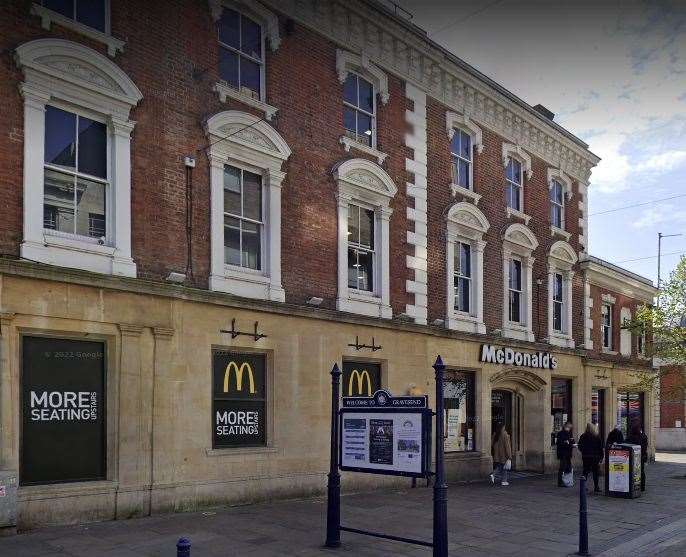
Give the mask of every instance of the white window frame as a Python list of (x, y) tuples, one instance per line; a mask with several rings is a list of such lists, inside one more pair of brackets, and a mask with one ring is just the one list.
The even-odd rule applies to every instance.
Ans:
[[(553, 328), (553, 332), (558, 333), (564, 333), (564, 313), (565, 309), (564, 284), (564, 276), (560, 273), (556, 272), (552, 274), (553, 280), (553, 287), (551, 291), (553, 316), (552, 322)], [(560, 324), (559, 328), (556, 328), (555, 323), (556, 307), (559, 307), (559, 316)], [(560, 286), (560, 299), (556, 298), (556, 296), (558, 281)]]
[[(378, 249), (378, 216), (374, 207), (365, 203), (353, 201), (348, 206), (348, 218), (350, 215), (350, 206), (357, 207), (359, 211), (368, 210), (374, 214), (373, 227), (373, 247), (369, 248), (365, 247), (358, 243), (353, 241), (347, 233), (348, 239), (347, 247), (348, 251), (352, 248), (358, 251), (371, 254), (372, 260), (372, 281), (370, 289), (364, 289), (352, 287), (348, 284), (348, 290), (363, 295), (376, 292), (376, 288), (378, 285)], [(357, 281), (359, 285), (359, 275)]]
[(531, 158), (521, 146), (507, 143), (503, 143), (502, 148), (502, 155), (503, 167), (505, 170), (505, 181), (507, 186), (510, 182), (506, 176), (507, 167), (511, 158), (517, 160), (521, 165), (521, 183), (519, 189), (519, 194), (520, 210), (507, 206), (507, 199), (505, 203), (506, 213), (508, 218), (515, 217), (523, 219), (525, 225), (528, 225), (531, 217), (526, 214), (526, 208), (524, 202), (525, 195), (524, 194), (525, 183), (524, 176), (530, 181), (533, 175)]
[[(486, 244), (483, 237), (491, 226), (485, 216), (474, 204), (467, 202), (459, 202), (450, 207), (446, 219), (446, 314), (445, 326), (450, 329), (482, 334), (486, 332), (483, 314), (483, 270), (484, 252)], [(471, 272), (472, 276), (471, 293), (472, 297), (469, 313), (459, 311), (455, 309), (455, 298), (454, 283), (455, 271), (454, 266), (455, 252), (459, 243), (469, 244), (471, 248)]]
[(109, 57), (115, 57), (118, 51), (124, 51), (125, 41), (115, 38), (111, 34), (110, 0), (105, 0), (105, 31), (103, 32), (77, 21), (73, 18), (69, 18), (42, 5), (42, 0), (31, 3), (31, 14), (41, 17), (41, 25), (43, 29), (50, 31), (53, 24), (57, 24), (106, 45)]
[(621, 356), (628, 357), (632, 357), (632, 334), (630, 330), (624, 328), (625, 324), (631, 322), (632, 316), (631, 309), (627, 307), (622, 307), (620, 310), (620, 342), (619, 351)]
[[(209, 147), (211, 203), (211, 258), (209, 284), (211, 290), (229, 293), (243, 297), (281, 302), (285, 301), (285, 293), (281, 283), (281, 186), (286, 174), (280, 169), (292, 152), (282, 137), (268, 124), (254, 115), (239, 111), (224, 111), (209, 118), (205, 126)], [(224, 263), (224, 169), (225, 165), (233, 166), (262, 176), (263, 198), (263, 243), (261, 247), (262, 267), (260, 271)]]
[[(390, 233), (389, 220), (392, 213), (390, 203), (397, 192), (397, 188), (390, 177), (380, 166), (366, 159), (350, 159), (336, 165), (332, 171), (337, 185), (338, 219), (338, 281), (337, 310), (375, 317), (392, 318), (392, 310), (390, 304)], [(348, 216), (350, 204), (365, 206), (375, 211), (375, 251), (374, 288), (372, 292), (348, 288)]]
[[(614, 353), (613, 348), (613, 333), (614, 303), (609, 301), (604, 300), (601, 306), (601, 339), (603, 352)], [(606, 332), (607, 331), (608, 344), (605, 343)], [(609, 315), (609, 320), (605, 317)]]
[[(550, 344), (574, 349), (575, 343), (573, 336), (573, 281), (574, 273), (573, 269), (579, 259), (571, 245), (561, 239), (551, 245), (548, 255), (547, 265), (548, 277), (548, 298), (547, 302), (548, 310), (548, 316), (547, 339)], [(563, 279), (562, 290), (563, 299), (562, 304), (562, 331), (555, 330), (553, 324), (555, 274), (561, 275)]]
[[(376, 151), (377, 139), (377, 111), (376, 88), (373, 82), (360, 73), (359, 72), (351, 70), (347, 72), (346, 79), (352, 74), (358, 77), (358, 88), (357, 86), (358, 101), (359, 103), (359, 79), (363, 79), (371, 85), (372, 89), (372, 113), (370, 113), (358, 106), (354, 105), (343, 99), (343, 106), (368, 116), (371, 118), (371, 128), (372, 134), (371, 141), (371, 145), (366, 145), (357, 139), (357, 137), (353, 138), (347, 135), (345, 137), (356, 144), (362, 145)], [(357, 128), (354, 134), (359, 135)]]
[[(508, 260), (508, 297), (506, 301), (508, 308), (508, 320), (510, 324), (516, 325), (520, 325), (525, 321), (524, 300), (525, 296), (524, 295), (525, 282), (524, 277), (524, 262), (519, 257), (513, 256)], [(518, 295), (519, 307), (519, 312), (520, 319), (516, 321), (512, 319), (511, 315), (512, 305), (511, 301), (513, 293)], [(520, 276), (520, 285), (519, 289), (512, 287), (512, 269), (518, 266), (515, 264), (518, 264)]]
[[(251, 94), (244, 93), (230, 85), (221, 79), (214, 84), (213, 89), (218, 95), (221, 103), (225, 103), (232, 99), (254, 108), (262, 112), (267, 120), (271, 121), (279, 110), (266, 102), (266, 47), (268, 42), (271, 51), (276, 51), (281, 43), (279, 29), (278, 16), (259, 3), (249, 0), (209, 0), (210, 12), (213, 22), (217, 23), (221, 17), (222, 13), (225, 8), (233, 10), (257, 23), (261, 27), (262, 49), (262, 60), (260, 66), (260, 92), (259, 99), (254, 98)], [(217, 48), (225, 48), (219, 41), (217, 33)], [(244, 56), (243, 52), (238, 54)]]
[[(460, 130), (470, 136), (471, 140), (471, 144), (469, 180), (471, 187), (467, 188), (460, 186), (454, 181), (451, 172), (451, 182), (450, 186), (453, 196), (459, 194), (473, 201), (477, 206), (481, 196), (476, 191), (476, 186), (474, 182), (474, 170), (475, 158), (474, 153), (482, 154), (484, 149), (482, 131), (468, 116), (448, 111), (446, 114), (446, 129), (449, 142), (452, 142), (453, 137), (456, 130)], [(449, 148), (451, 151), (451, 160), (455, 156), (452, 152), (452, 146), (450, 143)]]
[[(502, 320), (502, 336), (527, 341), (535, 341), (532, 325), (532, 298), (533, 264), (535, 259), (532, 255), (539, 245), (535, 236), (527, 227), (520, 223), (514, 223), (507, 228), (504, 235), (502, 255), (503, 275)], [(522, 320), (519, 324), (509, 321), (509, 277), (510, 261), (513, 257), (522, 261), (522, 309), (521, 314)]]
[[(141, 92), (126, 74), (104, 55), (82, 45), (61, 39), (39, 39), (22, 45), (16, 49), (17, 62), (24, 74), (25, 79), (20, 88), (24, 101), (24, 236), (20, 252), (23, 258), (50, 264), (115, 275), (136, 276), (136, 266), (131, 256), (131, 137), (135, 122), (129, 120), (130, 111), (142, 98)], [(89, 238), (78, 236), (67, 237), (44, 230), (44, 163), (45, 113), (47, 104), (108, 123), (108, 175), (110, 186), (108, 201), (107, 240), (103, 246)]]
[[(461, 253), (464, 245), (469, 255), (469, 275), (460, 269), (454, 270), (454, 280), (457, 279), (458, 283), (457, 289), (453, 281), (454, 298), (454, 311), (461, 313), (471, 314), (474, 301), (473, 288), (474, 290), (473, 273), (473, 255), (471, 243), (458, 240), (455, 244), (455, 253), (453, 259), (454, 263), (461, 260)], [(468, 299), (467, 301), (468, 309), (465, 310), (458, 307), (459, 301), (459, 287), (460, 281), (466, 281), (468, 285)]]
[[(559, 169), (553, 168), (547, 168), (547, 180), (549, 191), (552, 191), (553, 186), (553, 182), (559, 183), (562, 188), (562, 227), (557, 227), (552, 222), (552, 217), (550, 220), (551, 235), (563, 237), (568, 242), (572, 234), (566, 232), (566, 214), (567, 202), (571, 200), (573, 196), (573, 188), (571, 178), (565, 173)], [(549, 203), (553, 203), (549, 195)]]
[[(551, 226), (565, 231), (565, 211), (564, 188), (562, 184), (554, 178), (550, 183), (549, 189), (550, 195), (549, 194), (550, 214)], [(553, 209), (559, 210), (560, 214), (560, 221), (559, 226), (553, 222)], [(560, 202), (553, 198), (553, 192), (555, 189), (558, 185), (560, 192)]]

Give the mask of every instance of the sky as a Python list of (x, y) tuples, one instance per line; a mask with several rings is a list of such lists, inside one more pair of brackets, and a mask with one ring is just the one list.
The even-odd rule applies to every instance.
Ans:
[[(658, 232), (684, 235), (662, 239), (662, 278), (663, 282), (679, 260), (679, 254), (686, 254), (686, 0), (392, 0), (413, 14), (413, 22), (428, 32), (428, 36), (530, 104), (542, 104), (556, 114), (554, 120), (589, 144), (590, 150), (602, 159), (591, 175), (589, 193), (589, 253), (656, 281)], [(643, 203), (647, 205), (601, 214), (596, 213)], [(660, 203), (655, 200), (680, 196)]]

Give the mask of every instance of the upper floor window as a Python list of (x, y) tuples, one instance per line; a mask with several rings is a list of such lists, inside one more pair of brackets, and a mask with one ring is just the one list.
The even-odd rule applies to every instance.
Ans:
[(564, 229), (564, 187), (559, 181), (553, 180), (551, 184), (549, 195), (550, 195), (550, 216), (552, 225), (560, 229)]
[(602, 323), (601, 328), (603, 340), (603, 349), (612, 350), (613, 346), (612, 332), (613, 328), (613, 305), (609, 303), (604, 303), (601, 308), (602, 318)]
[(109, 0), (42, 0), (41, 4), (42, 6), (67, 18), (97, 30), (103, 33), (107, 33), (107, 21), (106, 17), (109, 7)]
[(470, 313), (472, 285), (472, 260), (471, 245), (467, 243), (458, 242), (455, 247), (455, 261), (454, 265), (455, 273), (454, 279), (455, 297), (454, 302), (456, 310), (461, 312)]
[(472, 136), (459, 128), (454, 130), (454, 134), (451, 141), (452, 175), (452, 183), (467, 189), (472, 189)]
[(642, 330), (638, 333), (637, 338), (637, 354), (640, 356), (645, 356), (645, 352), (646, 336), (645, 330)]
[(264, 223), (263, 216), (263, 197), (262, 176), (242, 169), (227, 165), (224, 169), (224, 245), (225, 263), (248, 269), (262, 270), (263, 236)]
[(565, 299), (564, 301), (563, 288), (564, 282), (563, 275), (559, 273), (554, 273), (553, 282), (553, 330), (560, 333), (565, 332), (563, 325), (564, 305)]
[(509, 158), (506, 167), (506, 202), (508, 207), (517, 211), (522, 211), (523, 202), (522, 189), (522, 166), (521, 162), (513, 158)]
[(349, 204), (348, 211), (348, 287), (357, 290), (374, 291), (374, 274), (375, 254), (374, 250), (375, 218), (375, 211), (353, 204)]
[(521, 314), (522, 298), (522, 263), (520, 260), (512, 258), (509, 263), (509, 321), (515, 323), (520, 323), (522, 320)]
[(218, 24), (219, 54), (219, 72), (220, 78), (240, 92), (259, 100), (263, 97), (264, 52), (262, 30), (261, 25), (243, 14), (226, 7), (222, 12)]
[(374, 147), (376, 142), (375, 133), (375, 100), (374, 85), (356, 73), (349, 72), (344, 83), (344, 125), (347, 136), (369, 147)]
[(555, 242), (550, 248), (547, 259), (548, 275), (548, 342), (555, 345), (573, 348), (575, 344), (572, 333), (573, 324), (572, 303), (574, 266), (577, 262), (577, 256), (571, 245), (561, 240)]

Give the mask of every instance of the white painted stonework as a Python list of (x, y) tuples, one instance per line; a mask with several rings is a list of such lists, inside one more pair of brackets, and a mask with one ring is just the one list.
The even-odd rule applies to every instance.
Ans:
[[(575, 343), (573, 338), (572, 323), (573, 292), (572, 283), (574, 273), (573, 268), (578, 259), (574, 249), (565, 241), (557, 241), (551, 246), (548, 256), (548, 298), (547, 302), (548, 312), (548, 339), (551, 344), (574, 349)], [(563, 302), (562, 331), (554, 331), (553, 326), (553, 300), (554, 274), (561, 274), (563, 278)]]
[[(517, 223), (511, 225), (506, 229), (503, 241), (503, 302), (502, 306), (503, 316), (502, 336), (506, 337), (529, 341), (534, 341), (535, 339), (532, 327), (532, 296), (533, 264), (535, 260), (532, 254), (539, 244), (534, 234), (523, 224)], [(514, 323), (509, 320), (509, 261), (514, 255), (522, 261), (522, 309), (523, 319), (521, 323)]]

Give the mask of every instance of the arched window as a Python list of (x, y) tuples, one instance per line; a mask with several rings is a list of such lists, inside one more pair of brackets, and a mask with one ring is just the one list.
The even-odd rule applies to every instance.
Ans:
[(572, 332), (572, 291), (573, 267), (577, 261), (577, 257), (573, 249), (567, 242), (557, 241), (551, 246), (548, 256), (548, 339), (551, 344), (573, 348), (574, 344)]
[(533, 233), (525, 226), (518, 222), (509, 226), (505, 232), (503, 242), (503, 326), (502, 333), (504, 337), (517, 338), (523, 340), (534, 341), (534, 336), (532, 326), (532, 271), (534, 259), (532, 255), (538, 246), (538, 242)]

